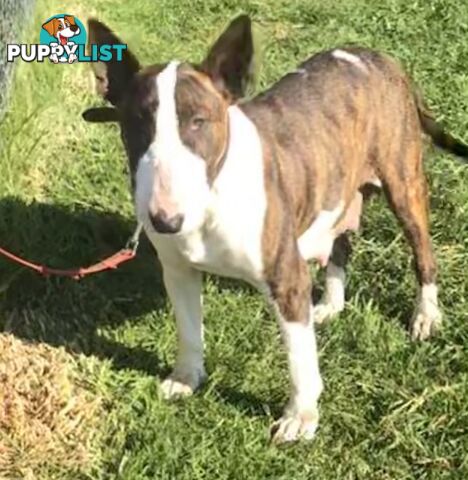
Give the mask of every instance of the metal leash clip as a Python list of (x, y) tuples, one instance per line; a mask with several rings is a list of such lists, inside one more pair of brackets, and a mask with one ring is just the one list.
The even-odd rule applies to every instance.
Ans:
[(126, 250), (131, 250), (134, 255), (135, 255), (139, 245), (139, 241), (141, 233), (143, 228), (143, 223), (139, 222), (133, 234), (129, 239), (126, 244), (125, 247)]

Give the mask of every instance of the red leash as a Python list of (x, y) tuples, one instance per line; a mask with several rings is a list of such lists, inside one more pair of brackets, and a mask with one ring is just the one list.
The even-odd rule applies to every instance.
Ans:
[(127, 243), (125, 247), (113, 255), (97, 263), (87, 267), (83, 267), (72, 269), (57, 269), (34, 263), (18, 256), (0, 247), (0, 254), (12, 261), (37, 272), (44, 276), (59, 276), (72, 278), (78, 280), (86, 276), (108, 270), (115, 269), (120, 265), (134, 258), (138, 247), (140, 233), (142, 229), (142, 225), (138, 224), (137, 228)]

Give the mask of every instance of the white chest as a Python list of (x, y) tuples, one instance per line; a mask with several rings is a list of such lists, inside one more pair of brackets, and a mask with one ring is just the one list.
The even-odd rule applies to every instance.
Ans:
[[(215, 274), (252, 281), (260, 278), (262, 272), (261, 235), (256, 235), (255, 222), (250, 222), (254, 225), (250, 232), (239, 223), (241, 219), (236, 214), (222, 218), (217, 217), (207, 224), (200, 230), (176, 239), (177, 250), (183, 259), (195, 268)], [(233, 212), (226, 212), (226, 215), (233, 214)], [(237, 213), (241, 212), (240, 208)]]

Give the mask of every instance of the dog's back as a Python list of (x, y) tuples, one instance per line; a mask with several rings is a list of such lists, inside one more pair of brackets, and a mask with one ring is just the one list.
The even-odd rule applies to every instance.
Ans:
[(375, 182), (391, 161), (396, 165), (404, 159), (403, 150), (411, 147), (419, 151), (421, 143), (421, 127), (411, 86), (401, 67), (384, 55), (364, 48), (348, 48), (328, 51), (315, 55), (283, 78), (271, 88), (243, 106), (246, 113), (252, 118), (262, 135), (268, 154), (266, 179), (278, 178), (276, 191), (287, 192), (288, 202), (297, 220), (297, 235), (302, 234), (320, 210), (333, 210), (341, 201), (346, 206), (351, 202), (356, 191), (366, 183)]

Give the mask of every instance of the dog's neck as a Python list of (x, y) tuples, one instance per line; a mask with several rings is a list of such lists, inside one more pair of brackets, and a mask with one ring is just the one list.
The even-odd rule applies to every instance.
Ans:
[(239, 105), (233, 105), (228, 108), (229, 128), (229, 136), (224, 160), (213, 183), (213, 188), (217, 195), (225, 192), (229, 192), (234, 188), (240, 195), (248, 186), (247, 172), (249, 171), (249, 163), (262, 161), (262, 143), (261, 138), (255, 125)]

